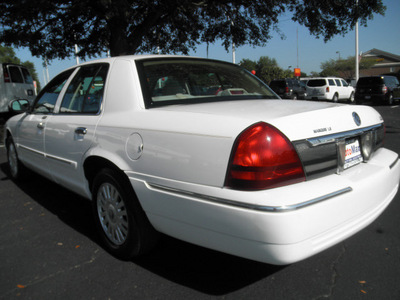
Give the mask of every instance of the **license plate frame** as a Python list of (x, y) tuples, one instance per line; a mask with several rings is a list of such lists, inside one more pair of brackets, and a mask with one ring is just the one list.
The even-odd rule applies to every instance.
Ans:
[(343, 167), (344, 171), (345, 170), (359, 164), (363, 161), (363, 157), (361, 149), (361, 145), (359, 139), (360, 138), (350, 138), (345, 141), (345, 153), (343, 161), (344, 162)]
[(337, 142), (338, 150), (338, 164), (337, 173), (340, 174), (345, 170), (357, 165), (363, 162), (364, 158), (361, 149), (361, 143), (359, 137), (351, 137), (353, 138), (344, 139)]

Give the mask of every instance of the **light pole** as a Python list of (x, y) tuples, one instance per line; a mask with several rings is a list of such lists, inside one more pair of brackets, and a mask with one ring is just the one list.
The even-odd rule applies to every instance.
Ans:
[(358, 31), (358, 0), (356, 0), (356, 6), (357, 20), (355, 26), (355, 78), (356, 82), (358, 82), (359, 76), (359, 50)]

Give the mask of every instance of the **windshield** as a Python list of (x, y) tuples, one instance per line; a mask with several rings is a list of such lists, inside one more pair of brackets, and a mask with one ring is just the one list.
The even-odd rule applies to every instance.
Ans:
[(175, 104), (183, 104), (237, 100), (258, 99), (279, 99), (279, 97), (266, 85), (246, 70), (238, 66), (233, 64), (210, 60), (183, 58), (166, 58), (162, 59), (142, 60), (137, 62), (146, 108)]

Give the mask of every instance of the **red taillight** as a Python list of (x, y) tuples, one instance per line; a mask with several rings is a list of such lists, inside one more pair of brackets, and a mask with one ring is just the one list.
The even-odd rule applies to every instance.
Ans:
[(329, 93), (330, 89), (329, 87), (330, 86), (326, 87), (326, 93)]
[(289, 87), (286, 87), (285, 89), (285, 93), (288, 94), (290, 93)]
[(10, 77), (7, 71), (5, 69), (3, 73), (4, 77), (4, 82), (8, 83), (12, 82), (11, 81)]
[(382, 93), (385, 94), (387, 93), (387, 86), (384, 85), (382, 88)]
[(227, 187), (240, 190), (256, 190), (273, 188), (300, 182), (305, 180), (304, 171), (298, 155), (290, 141), (276, 128), (268, 124), (260, 122), (251, 126), (240, 134), (235, 142), (228, 167), (225, 185)]

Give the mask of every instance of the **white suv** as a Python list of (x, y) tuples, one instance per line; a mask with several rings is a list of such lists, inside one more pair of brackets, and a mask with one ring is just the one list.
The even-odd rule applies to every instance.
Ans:
[(0, 115), (9, 113), (9, 104), (11, 100), (18, 99), (26, 99), (31, 102), (35, 99), (35, 90), (33, 80), (31, 75), (26, 67), (20, 65), (9, 63), (0, 64)]
[(354, 95), (355, 91), (353, 87), (347, 83), (344, 79), (340, 78), (332, 77), (320, 77), (318, 78), (312, 78), (308, 80), (307, 85), (307, 99), (316, 100), (327, 100), (335, 102), (342, 101), (348, 101), (352, 103), (354, 102)]

